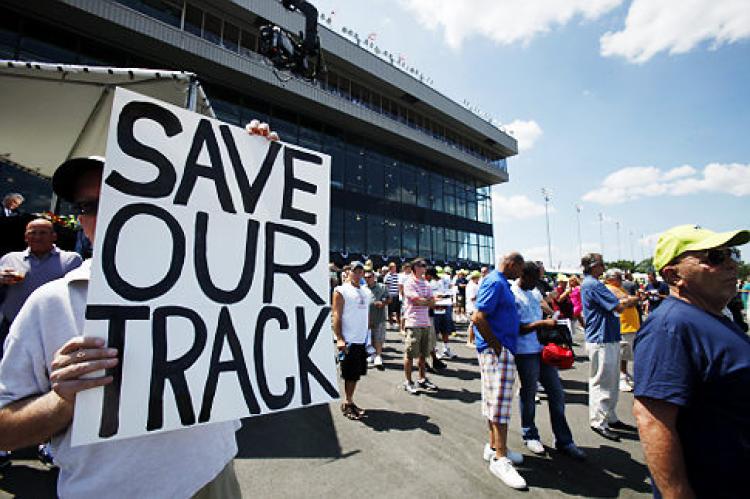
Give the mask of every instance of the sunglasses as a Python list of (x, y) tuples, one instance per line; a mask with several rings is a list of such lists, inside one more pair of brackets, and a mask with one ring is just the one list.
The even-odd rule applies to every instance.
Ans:
[(716, 248), (718, 249), (713, 249), (697, 252), (697, 256), (702, 263), (705, 263), (711, 266), (719, 266), (723, 264), (728, 260), (732, 260), (736, 263), (741, 263), (740, 252), (737, 248)]
[(81, 201), (73, 204), (73, 210), (75, 215), (95, 215), (98, 210), (99, 199), (95, 200), (87, 201)]

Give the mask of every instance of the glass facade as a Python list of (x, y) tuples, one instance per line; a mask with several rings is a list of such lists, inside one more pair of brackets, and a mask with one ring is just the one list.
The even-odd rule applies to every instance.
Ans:
[[(445, 171), (430, 163), (429, 158), (413, 156), (354, 135), (300, 113), (267, 102), (258, 96), (235, 92), (202, 77), (198, 72), (218, 119), (241, 126), (253, 119), (267, 120), (284, 141), (328, 153), (332, 159), (331, 177), (332, 195), (330, 238), (331, 258), (340, 262), (356, 257), (370, 257), (376, 262), (396, 257), (406, 259), (420, 255), (437, 262), (472, 266), (493, 263), (492, 212), (490, 187), (478, 185), (470, 176), (461, 176), (459, 164), (454, 171)], [(134, 67), (159, 67), (163, 65), (92, 40), (24, 17), (0, 7), (0, 57), (79, 64), (98, 64)], [(224, 45), (231, 50), (241, 50), (248, 39), (244, 28), (224, 21), (184, 2), (131, 0), (122, 2), (163, 21)], [(49, 186), (41, 183), (39, 200), (49, 196)], [(15, 177), (29, 174), (13, 168)], [(372, 95), (359, 88), (359, 98)]]

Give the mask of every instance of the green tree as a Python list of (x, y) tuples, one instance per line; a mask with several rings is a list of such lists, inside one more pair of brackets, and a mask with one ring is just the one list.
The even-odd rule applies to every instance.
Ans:
[(738, 265), (738, 276), (740, 279), (747, 280), (750, 276), (750, 263), (742, 262), (741, 261)]
[(649, 258), (643, 260), (636, 265), (635, 264), (634, 272), (646, 273), (653, 270), (653, 260), (650, 256)]
[(619, 260), (611, 262), (605, 262), (605, 268), (617, 268), (624, 271), (628, 271), (632, 272), (636, 266), (634, 261), (627, 260)]

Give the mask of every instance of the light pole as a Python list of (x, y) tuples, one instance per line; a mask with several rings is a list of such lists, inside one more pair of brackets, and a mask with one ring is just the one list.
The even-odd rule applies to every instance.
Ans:
[(600, 229), (600, 252), (603, 257), (604, 254), (604, 242), (603, 229), (604, 215), (601, 211), (598, 214)]
[(582, 210), (582, 206), (580, 204), (576, 204), (575, 207), (577, 214), (577, 222), (578, 238), (579, 254), (579, 258), (583, 256), (582, 248), (581, 227), (581, 222), (580, 215)]
[(621, 252), (620, 235), (620, 222), (616, 220), (615, 225), (616, 225), (617, 243), (618, 261), (623, 259), (622, 258)]
[(551, 198), (551, 192), (547, 189), (543, 187), (541, 190), (541, 192), (544, 198), (545, 204), (546, 230), (547, 234), (548, 256), (549, 268), (552, 268), (551, 240), (549, 218), (548, 205)]
[(634, 264), (636, 264), (635, 260), (635, 256), (633, 246), (633, 238), (634, 234), (632, 229), (629, 229), (628, 233), (629, 237), (629, 243), (631, 260), (632, 260)]

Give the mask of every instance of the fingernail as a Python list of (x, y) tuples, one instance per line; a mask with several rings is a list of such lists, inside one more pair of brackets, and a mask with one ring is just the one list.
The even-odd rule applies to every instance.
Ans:
[(110, 356), (116, 356), (118, 352), (119, 351), (115, 348), (109, 348), (106, 350), (106, 354)]
[(96, 338), (95, 341), (95, 345), (99, 347), (104, 346), (105, 343), (103, 339), (101, 338)]

